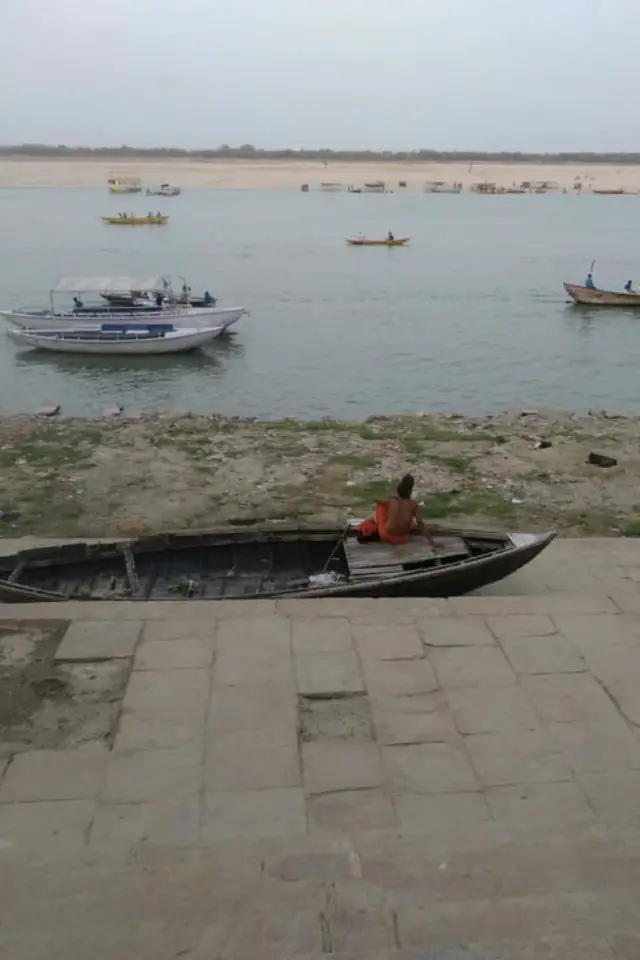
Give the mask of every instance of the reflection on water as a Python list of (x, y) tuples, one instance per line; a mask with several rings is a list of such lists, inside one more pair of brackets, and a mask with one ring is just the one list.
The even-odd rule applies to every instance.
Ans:
[[(554, 406), (580, 411), (596, 405), (626, 411), (637, 409), (636, 369), (640, 361), (640, 316), (630, 311), (568, 308), (561, 281), (582, 278), (598, 249), (597, 283), (619, 289), (633, 272), (628, 261), (637, 243), (637, 210), (632, 198), (552, 196), (370, 195), (190, 191), (176, 200), (169, 226), (161, 231), (131, 230), (112, 237), (99, 217), (117, 211), (117, 201), (102, 190), (3, 190), (3, 216), (0, 220), (0, 306), (47, 303), (48, 290), (61, 275), (151, 275), (164, 272), (188, 277), (194, 290), (210, 289), (224, 305), (242, 305), (252, 312), (235, 326), (236, 336), (214, 342), (205, 353), (151, 357), (88, 357), (18, 351), (13, 344), (0, 338), (0, 409), (30, 411), (43, 402), (58, 400), (69, 415), (99, 411), (105, 402), (143, 409), (158, 407), (261, 416), (360, 417), (376, 412), (427, 410), (487, 411), (516, 406)], [(401, 250), (347, 249), (343, 238), (356, 232), (383, 236), (389, 229), (411, 236), (411, 244)]]

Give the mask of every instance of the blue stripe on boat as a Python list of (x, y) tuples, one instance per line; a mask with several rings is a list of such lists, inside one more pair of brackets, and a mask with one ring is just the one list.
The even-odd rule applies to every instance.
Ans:
[(139, 332), (143, 329), (153, 333), (166, 333), (175, 331), (172, 324), (139, 323), (126, 322), (122, 323), (105, 323), (101, 325), (102, 332), (117, 332), (121, 333), (132, 332)]

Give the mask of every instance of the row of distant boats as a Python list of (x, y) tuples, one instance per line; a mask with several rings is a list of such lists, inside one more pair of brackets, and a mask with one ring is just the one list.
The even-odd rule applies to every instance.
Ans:
[[(21, 348), (46, 350), (55, 352), (112, 355), (143, 355), (178, 353), (202, 348), (230, 330), (247, 311), (244, 307), (220, 307), (214, 297), (207, 291), (201, 297), (193, 296), (189, 285), (185, 280), (179, 293), (175, 292), (170, 277), (86, 277), (62, 278), (50, 292), (49, 308), (0, 310), (0, 317), (9, 323), (8, 336)], [(60, 308), (57, 300), (59, 296), (72, 297), (72, 305)], [(95, 297), (86, 304), (83, 298), (87, 295)]]
[[(113, 177), (108, 179), (107, 187), (110, 193), (115, 194), (135, 194), (143, 192), (143, 186), (139, 177)], [(163, 183), (156, 187), (146, 188), (146, 196), (154, 196), (172, 197), (181, 195), (181, 188), (169, 183)]]
[[(562, 188), (554, 181), (523, 181), (518, 184), (514, 181), (510, 186), (488, 181), (478, 181), (465, 188), (462, 182), (449, 182), (438, 180), (432, 180), (425, 183), (422, 188), (422, 192), (428, 194), (460, 194), (466, 189), (472, 193), (483, 195), (513, 195), (559, 193), (568, 193), (567, 188)], [(376, 181), (362, 186), (346, 185), (340, 182), (321, 182), (316, 188), (305, 182), (301, 187), (301, 191), (306, 193), (317, 190), (324, 193), (332, 193), (345, 192), (359, 194), (389, 194), (395, 191), (383, 181)], [(583, 190), (582, 183), (575, 183), (571, 192), (581, 193), (586, 192), (598, 195), (613, 195), (638, 194), (637, 190), (619, 187), (615, 188), (592, 188), (590, 184), (588, 191)], [(401, 189), (408, 187), (407, 181), (399, 180), (397, 186)]]

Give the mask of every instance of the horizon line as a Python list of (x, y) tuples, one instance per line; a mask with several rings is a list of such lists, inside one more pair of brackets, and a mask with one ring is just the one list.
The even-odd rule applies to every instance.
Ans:
[(142, 159), (146, 158), (227, 159), (262, 159), (362, 161), (399, 161), (516, 162), (567, 163), (571, 162), (635, 164), (640, 163), (640, 151), (551, 151), (547, 152), (502, 150), (493, 151), (416, 149), (412, 150), (383, 150), (318, 148), (314, 149), (290, 148), (265, 149), (246, 143), (239, 146), (222, 145), (214, 148), (140, 147), (126, 145), (97, 147), (57, 145), (33, 142), (0, 145), (0, 158), (22, 157), (37, 158), (125, 158)]

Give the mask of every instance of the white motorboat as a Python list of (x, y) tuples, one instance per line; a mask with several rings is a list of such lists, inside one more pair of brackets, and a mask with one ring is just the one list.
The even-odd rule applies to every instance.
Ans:
[(99, 328), (39, 330), (11, 327), (7, 333), (18, 346), (57, 352), (106, 355), (152, 355), (184, 352), (202, 348), (221, 335), (223, 331), (220, 326), (176, 329), (171, 323), (149, 323), (145, 328), (139, 325), (131, 326), (127, 323), (105, 323)]
[[(152, 318), (161, 319), (181, 329), (220, 326), (226, 331), (248, 312), (242, 307), (219, 307), (216, 300), (208, 294), (199, 298), (191, 298), (189, 287), (184, 283), (182, 294), (176, 295), (172, 289), (170, 279), (164, 276), (142, 278), (124, 277), (96, 277), (62, 278), (50, 292), (50, 309), (28, 309), (0, 310), (0, 317), (15, 327), (39, 330), (77, 329), (90, 327), (97, 328), (106, 321), (130, 321), (144, 326)], [(55, 295), (73, 296), (73, 307), (56, 308)], [(81, 297), (88, 293), (99, 294), (105, 302), (84, 303)]]

